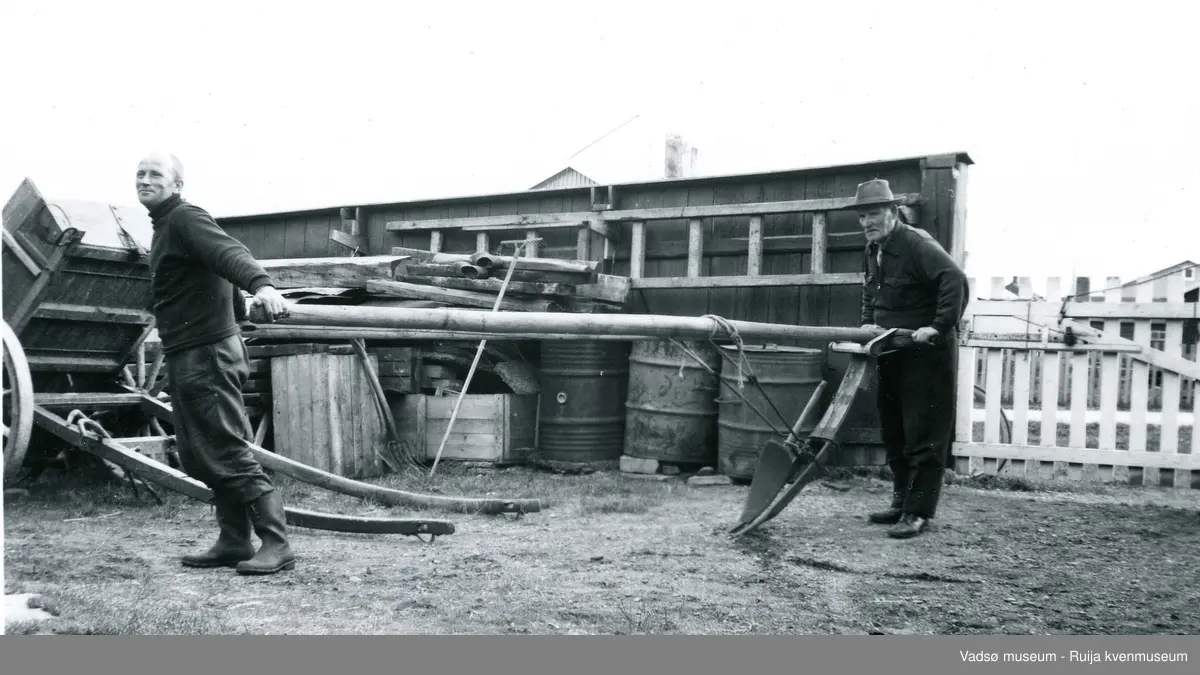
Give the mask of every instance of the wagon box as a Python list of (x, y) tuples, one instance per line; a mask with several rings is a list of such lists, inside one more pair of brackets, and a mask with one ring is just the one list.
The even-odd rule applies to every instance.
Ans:
[(23, 345), (31, 372), (86, 373), (113, 373), (129, 362), (153, 330), (153, 318), (148, 310), (151, 292), (148, 253), (153, 229), (145, 210), (90, 202), (46, 199), (30, 179), (25, 179), (3, 209), (3, 317)]

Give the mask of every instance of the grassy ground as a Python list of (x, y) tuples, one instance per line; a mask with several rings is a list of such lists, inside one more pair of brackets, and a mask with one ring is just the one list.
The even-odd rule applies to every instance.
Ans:
[[(905, 633), (1197, 634), (1200, 630), (1200, 592), (1192, 581), (1200, 564), (1200, 491), (1118, 487), (1044, 488), (1024, 482), (948, 485), (935, 527), (917, 540), (895, 541), (863, 517), (886, 502), (888, 484), (873, 475), (842, 476), (834, 485), (813, 484), (778, 518), (749, 536), (733, 540), (722, 533), (739, 514), (748, 488), (645, 481), (610, 473), (564, 476), (522, 469), (484, 470), (444, 464), (435, 478), (383, 479), (384, 483), (411, 490), (475, 496), (549, 497), (552, 508), (520, 518), (424, 513), (456, 522), (457, 532), (428, 544), (413, 538), (292, 530), (298, 565), (293, 572), (259, 578), (241, 578), (231, 570), (206, 571), (181, 568), (178, 556), (207, 546), (216, 534), (208, 506), (167, 494), (165, 505), (135, 500), (128, 489), (45, 477), (25, 496), (7, 498), (5, 532), (6, 593), (38, 592), (54, 620), (8, 627), (9, 633), (193, 634), (366, 634)], [(281, 479), (286, 501), (302, 508), (365, 515), (419, 516), (419, 512), (384, 508)]]

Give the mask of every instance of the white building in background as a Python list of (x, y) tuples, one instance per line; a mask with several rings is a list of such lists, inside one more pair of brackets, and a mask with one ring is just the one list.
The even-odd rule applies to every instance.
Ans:
[[(1195, 301), (1194, 292), (1200, 284), (1200, 270), (1192, 260), (1185, 260), (1179, 263), (1138, 278), (1122, 285), (1122, 298), (1131, 302), (1136, 296), (1136, 286), (1148, 283), (1153, 285), (1154, 291), (1153, 296), (1155, 300), (1165, 300), (1171, 302)], [(1181, 277), (1183, 281), (1182, 286), (1184, 293), (1184, 297), (1167, 298), (1167, 291), (1170, 277)]]
[(688, 178), (698, 175), (699, 161), (699, 150), (691, 146), (687, 138), (662, 122), (648, 116), (639, 115), (581, 150), (573, 156), (552, 163), (530, 190), (657, 180), (667, 178)]

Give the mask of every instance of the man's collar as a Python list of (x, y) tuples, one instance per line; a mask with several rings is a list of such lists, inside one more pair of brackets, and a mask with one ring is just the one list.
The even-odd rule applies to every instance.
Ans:
[(890, 250), (892, 245), (899, 240), (897, 233), (905, 226), (902, 222), (897, 221), (889, 233), (878, 245), (878, 250)]
[(163, 216), (173, 208), (182, 202), (182, 198), (179, 193), (175, 193), (154, 207), (149, 210), (149, 215), (152, 220)]

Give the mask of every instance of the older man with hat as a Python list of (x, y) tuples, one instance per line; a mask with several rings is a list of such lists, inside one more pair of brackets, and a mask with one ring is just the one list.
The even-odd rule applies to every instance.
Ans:
[[(249, 443), (251, 433), (240, 391), (249, 374), (248, 356), (237, 324), (247, 313), (239, 288), (253, 294), (268, 320), (287, 314), (287, 302), (273, 285), (270, 277), (242, 243), (225, 233), (205, 210), (182, 199), (183, 167), (176, 156), (161, 152), (148, 154), (137, 166), (136, 185), (139, 200), (148, 210), (153, 226), (150, 260), (153, 311), (161, 341), (171, 390), (172, 417), (177, 443), (186, 472), (212, 488), (219, 535), (209, 550), (182, 557), (182, 565), (201, 568), (234, 567), (239, 574), (270, 574), (294, 568), (295, 560), (286, 535), (285, 511), (280, 494), (252, 454)], [(251, 541), (252, 527), (263, 544), (256, 552)]]
[(927, 232), (899, 221), (899, 204), (886, 180), (874, 180), (859, 184), (854, 204), (867, 241), (861, 316), (863, 327), (911, 329), (918, 346), (879, 355), (876, 402), (888, 464), (894, 477), (890, 508), (869, 514), (870, 522), (890, 525), (888, 535), (901, 539), (919, 535), (936, 513), (953, 434), (956, 375), (956, 327), (965, 310), (969, 289), (965, 274), (943, 247)]

